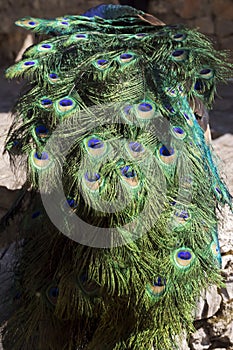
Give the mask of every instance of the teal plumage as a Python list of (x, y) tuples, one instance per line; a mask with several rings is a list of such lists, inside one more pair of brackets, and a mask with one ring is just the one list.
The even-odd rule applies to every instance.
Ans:
[[(15, 105), (15, 118), (8, 135), (6, 149), (12, 158), (26, 155), (28, 160), (28, 179), (35, 192), (40, 190), (42, 201), (36, 193), (31, 207), (20, 229), (24, 244), (18, 267), (20, 300), (17, 310), (4, 328), (3, 341), (6, 349), (59, 349), (116, 350), (163, 349), (168, 350), (177, 348), (175, 339), (185, 331), (193, 331), (193, 311), (201, 290), (211, 284), (222, 285), (219, 269), (221, 260), (217, 229), (217, 206), (227, 204), (231, 207), (231, 197), (219, 173), (203, 129), (198, 124), (195, 106), (211, 107), (216, 89), (216, 83), (227, 78), (231, 67), (224, 52), (217, 52), (205, 36), (182, 25), (165, 25), (142, 12), (129, 7), (102, 5), (79, 16), (66, 16), (52, 20), (28, 18), (17, 21), (18, 25), (38, 33), (48, 34), (53, 36), (27, 49), (21, 61), (6, 70), (7, 78), (22, 77), (28, 79), (28, 88)], [(77, 224), (77, 216), (88, 225), (88, 230)]]

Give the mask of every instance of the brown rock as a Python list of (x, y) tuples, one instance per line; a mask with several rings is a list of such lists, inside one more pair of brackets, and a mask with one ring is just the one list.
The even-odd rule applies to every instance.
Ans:
[(198, 319), (209, 318), (216, 314), (219, 309), (221, 304), (222, 298), (218, 293), (217, 287), (215, 286), (210, 286), (207, 290), (203, 291), (203, 293), (198, 303), (196, 312), (195, 317), (196, 321)]
[(202, 18), (197, 18), (195, 21), (195, 26), (199, 27), (201, 32), (208, 34), (214, 34), (214, 25), (213, 20), (209, 17), (200, 17)]
[(219, 36), (227, 36), (231, 34), (233, 34), (233, 21), (231, 20), (225, 20), (221, 18), (217, 18), (216, 23), (216, 34)]
[[(232, 49), (233, 47), (233, 34), (232, 36), (224, 38), (220, 41), (221, 50), (222, 49)], [(231, 53), (231, 59), (233, 55)]]
[(3, 209), (9, 209), (17, 198), (18, 194), (19, 194), (19, 190), (10, 190), (5, 187), (1, 186), (0, 187), (0, 208)]
[(215, 17), (225, 19), (229, 20), (233, 20), (233, 1), (231, 0), (214, 0), (212, 1), (212, 5), (213, 13), (217, 16)]
[(210, 345), (210, 340), (208, 334), (207, 335), (204, 328), (199, 328), (192, 336), (192, 342), (191, 340), (192, 348), (194, 350), (200, 350), (209, 349)]
[(187, 1), (182, 1), (177, 13), (183, 18), (187, 19), (191, 19), (196, 17), (200, 15), (201, 5), (201, 1), (199, 0), (194, 0), (196, 1), (190, 0), (185, 0)]

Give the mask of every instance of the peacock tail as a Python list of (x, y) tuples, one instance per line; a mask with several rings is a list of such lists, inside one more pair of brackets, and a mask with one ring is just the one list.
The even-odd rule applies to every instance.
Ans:
[(20, 228), (23, 246), (16, 269), (17, 309), (3, 329), (3, 341), (5, 349), (16, 350), (120, 350), (179, 349), (179, 336), (193, 331), (193, 319), (196, 302), (202, 290), (212, 284), (223, 285), (220, 273), (221, 261), (217, 224), (217, 210), (226, 203), (232, 208), (231, 197), (219, 173), (214, 156), (201, 122), (206, 117), (206, 109), (211, 108), (216, 90), (216, 82), (228, 79), (230, 68), (226, 52), (217, 52), (207, 38), (196, 30), (180, 25), (165, 25), (154, 17), (127, 6), (113, 5), (101, 5), (79, 16), (69, 15), (51, 20), (27, 17), (15, 23), (19, 26), (47, 36), (45, 40), (26, 49), (21, 61), (6, 70), (7, 78), (27, 78), (27, 84), (14, 109), (14, 119), (7, 138), (5, 148), (13, 161), (20, 159), (27, 162), (28, 181), (33, 189), (33, 200)]

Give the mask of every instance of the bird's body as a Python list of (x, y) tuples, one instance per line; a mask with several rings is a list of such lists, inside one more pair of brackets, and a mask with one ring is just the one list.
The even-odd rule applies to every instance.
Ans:
[(209, 41), (195, 30), (179, 25), (168, 26), (149, 15), (126, 6), (103, 5), (80, 16), (68, 16), (51, 20), (28, 18), (18, 21), (18, 25), (52, 36), (44, 41), (27, 49), (21, 61), (6, 70), (9, 78), (24, 76), (29, 79), (28, 88), (16, 105), (15, 120), (9, 132), (6, 148), (13, 157), (14, 152), (28, 157), (28, 177), (33, 187), (40, 190), (43, 205), (36, 195), (21, 228), (24, 244), (17, 269), (20, 298), (17, 310), (4, 329), (3, 339), (6, 350), (70, 350), (76, 349), (99, 350), (149, 350), (153, 345), (156, 350), (176, 349), (177, 335), (192, 331), (193, 310), (201, 290), (211, 284), (221, 284), (219, 269), (221, 258), (218, 242), (216, 210), (218, 204), (231, 204), (231, 198), (214, 162), (211, 149), (196, 118), (200, 119), (205, 128), (206, 109), (212, 105), (217, 81), (226, 79), (230, 65), (225, 63), (225, 54), (215, 51)]

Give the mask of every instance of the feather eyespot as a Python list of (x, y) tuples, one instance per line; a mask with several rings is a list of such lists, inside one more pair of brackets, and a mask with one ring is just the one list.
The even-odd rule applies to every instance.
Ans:
[(181, 211), (175, 212), (174, 217), (175, 221), (179, 224), (185, 224), (190, 218), (190, 214), (186, 211), (182, 210), (184, 211)]
[(214, 257), (218, 262), (219, 267), (221, 268), (222, 263), (222, 259), (221, 255), (220, 250), (218, 239), (216, 240), (214, 240), (210, 245), (210, 249)]
[(205, 85), (203, 81), (199, 79), (197, 79), (194, 84), (194, 90), (199, 94), (203, 94), (205, 91)]
[(168, 148), (164, 145), (159, 148), (158, 152), (160, 160), (165, 164), (169, 165), (173, 163), (175, 163), (174, 162), (176, 158), (176, 153), (173, 147)]
[(48, 98), (45, 98), (41, 100), (41, 105), (42, 107), (48, 109), (46, 108), (50, 108), (53, 104), (53, 101), (52, 100)]
[(73, 101), (70, 99), (63, 99), (59, 101), (59, 105), (67, 110), (67, 108), (69, 109), (72, 105), (73, 107)]
[(68, 26), (71, 24), (67, 21), (66, 21), (62, 20), (64, 21), (59, 21), (58, 23), (63, 26)]
[(98, 61), (97, 59), (97, 64), (102, 67), (106, 65), (107, 63), (108, 65), (108, 60), (104, 59), (99, 59)]
[(27, 67), (32, 66), (34, 66), (36, 63), (36, 61), (26, 61), (22, 64)]
[(141, 119), (147, 120), (153, 118), (155, 114), (155, 106), (152, 104), (148, 102), (142, 102), (144, 103), (140, 103), (137, 107), (137, 116)]
[(176, 62), (182, 62), (187, 59), (188, 55), (187, 51), (183, 49), (176, 49), (178, 50), (174, 50), (171, 55), (172, 56), (172, 60)]
[(76, 101), (68, 96), (56, 101), (56, 109), (59, 114), (65, 114), (75, 109), (76, 105)]
[(37, 68), (38, 64), (38, 60), (34, 59), (36, 60), (25, 60), (18, 63), (10, 67), (6, 70), (6, 77), (11, 78), (18, 76), (19, 76), (25, 72), (26, 73), (28, 73), (27, 70), (33, 71), (36, 66)]
[(165, 291), (166, 287), (166, 279), (164, 278), (158, 277), (156, 281), (155, 281), (151, 284), (149, 283), (147, 284), (146, 289), (149, 294), (152, 298), (157, 298), (161, 296)]
[(129, 152), (131, 156), (135, 159), (140, 158), (145, 154), (145, 150), (141, 143), (134, 141), (130, 142), (127, 145), (128, 152)]
[(135, 114), (135, 110), (133, 105), (126, 105), (122, 110), (122, 117), (127, 120), (128, 123), (134, 123), (134, 122), (136, 119)]
[(101, 182), (101, 178), (100, 174), (91, 172), (86, 172), (84, 176), (85, 183), (87, 187), (93, 191), (96, 191), (100, 186)]
[(89, 182), (95, 182), (99, 180), (100, 178), (100, 174), (96, 173), (92, 174), (94, 173), (90, 173), (86, 172), (85, 177), (85, 179)]
[(163, 37), (167, 35), (166, 31), (161, 30), (156, 33), (154, 34), (159, 37)]
[(58, 74), (54, 73), (50, 73), (48, 77), (49, 82), (52, 83), (56, 83), (59, 79), (59, 78)]
[(47, 127), (43, 125), (38, 125), (35, 129), (36, 135), (39, 139), (43, 139), (42, 140), (47, 138), (49, 134), (49, 131)]
[(65, 213), (65, 214), (69, 213), (73, 213), (77, 208), (78, 207), (78, 203), (76, 202), (74, 198), (70, 197), (67, 197), (64, 201), (63, 200), (61, 204), (61, 208)]
[(223, 194), (220, 188), (218, 187), (214, 187), (214, 189), (215, 195), (218, 200), (221, 200), (223, 196)]
[(45, 169), (49, 166), (51, 161), (48, 153), (46, 152), (41, 152), (40, 155), (37, 151), (33, 150), (31, 154), (31, 160), (32, 166), (40, 170)]
[(72, 198), (67, 198), (67, 204), (73, 209), (74, 209), (78, 206), (74, 199)]
[(173, 261), (175, 262), (176, 266), (182, 269), (185, 269), (190, 267), (194, 261), (195, 260), (195, 256), (191, 249), (187, 248), (180, 248), (173, 253)]
[(21, 141), (17, 139), (13, 139), (13, 140), (7, 143), (6, 148), (9, 152), (13, 154), (17, 154), (21, 151), (22, 145)]
[(129, 147), (131, 151), (136, 153), (140, 153), (144, 152), (144, 149), (141, 143), (137, 142), (129, 142)]
[(24, 27), (33, 28), (37, 27), (39, 24), (40, 23), (36, 20), (34, 19), (28, 19), (24, 20), (19, 20), (15, 22), (16, 24), (16, 25)]
[(125, 182), (132, 187), (134, 187), (138, 186), (139, 182), (137, 175), (137, 174), (134, 169), (133, 169), (128, 165), (125, 166), (120, 168), (121, 173), (123, 181)]
[(208, 80), (212, 78), (213, 78), (214, 74), (213, 70), (209, 68), (204, 68), (199, 71), (199, 76), (204, 79)]
[(174, 136), (178, 139), (184, 139), (186, 135), (185, 131), (180, 127), (179, 126), (176, 126), (172, 127), (172, 132)]
[(100, 139), (96, 137), (92, 137), (88, 139), (85, 144), (87, 150), (90, 155), (95, 156), (102, 156), (106, 151), (106, 144)]
[(172, 36), (171, 36), (173, 40), (178, 42), (183, 41), (187, 38), (187, 34), (181, 33), (175, 33), (177, 34), (172, 34)]
[(145, 33), (137, 33), (136, 35), (135, 33), (135, 38), (140, 39), (144, 38), (144, 37), (148, 35)]
[(75, 37), (75, 38), (79, 40), (86, 39), (87, 39), (87, 34), (78, 33), (80, 34), (76, 34)]
[(177, 92), (176, 88), (165, 88), (165, 92), (168, 96), (175, 97), (176, 97), (178, 92)]
[(33, 212), (31, 216), (32, 219), (34, 219), (40, 216), (41, 216), (41, 211), (37, 210), (38, 211)]
[(37, 46), (37, 50), (41, 52), (44, 51), (44, 52), (49, 51), (53, 48), (53, 45), (49, 43), (44, 43), (42, 44)]
[(103, 70), (107, 68), (107, 66), (108, 68), (110, 64), (109, 60), (102, 58), (94, 62), (95, 67), (101, 70)]
[(50, 303), (54, 306), (57, 304), (58, 297), (59, 295), (59, 288), (56, 286), (51, 286), (47, 289), (46, 294), (47, 298)]
[(129, 105), (125, 107), (124, 110), (125, 114), (129, 115), (131, 110), (132, 110), (133, 106)]
[(92, 280), (88, 280), (88, 278), (86, 274), (85, 273), (78, 275), (77, 281), (78, 285), (84, 294), (85, 294), (92, 297), (97, 297), (101, 295), (101, 287), (96, 281)]
[(193, 125), (193, 121), (191, 117), (192, 116), (190, 116), (186, 113), (184, 111), (183, 115), (188, 125), (192, 127)]
[(218, 256), (220, 252), (220, 250), (218, 246), (215, 242), (212, 242), (211, 246), (211, 250), (214, 256)]
[(104, 145), (103, 141), (99, 140), (101, 139), (92, 138), (90, 139), (89, 139), (87, 144), (89, 148), (94, 149), (99, 149), (104, 147)]
[(120, 55), (119, 58), (120, 62), (123, 63), (128, 63), (130, 62), (134, 59), (134, 55), (130, 53), (124, 53)]
[(131, 169), (130, 166), (125, 166), (121, 168), (121, 172), (124, 177), (129, 178), (133, 178), (137, 176), (135, 171), (133, 170), (135, 169)]

